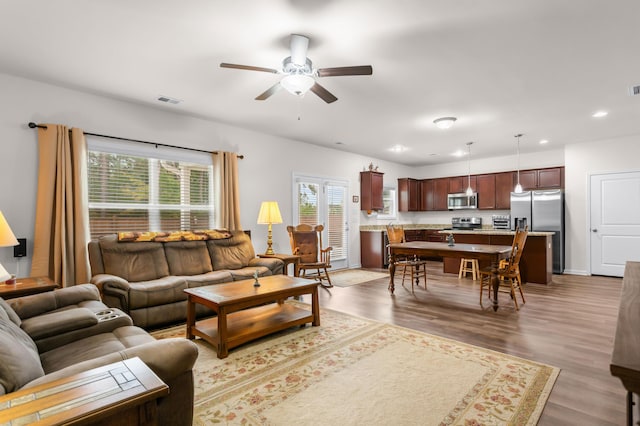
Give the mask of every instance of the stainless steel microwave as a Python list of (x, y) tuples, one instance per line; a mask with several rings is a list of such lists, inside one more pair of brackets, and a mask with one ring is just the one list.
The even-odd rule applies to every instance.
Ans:
[(448, 194), (448, 209), (450, 210), (473, 209), (477, 209), (477, 194), (475, 191), (470, 197), (465, 193), (460, 193)]

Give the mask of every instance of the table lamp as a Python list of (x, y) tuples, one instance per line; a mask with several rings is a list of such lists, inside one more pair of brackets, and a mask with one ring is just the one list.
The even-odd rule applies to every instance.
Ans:
[(274, 253), (272, 246), (272, 224), (278, 224), (282, 223), (282, 219), (278, 205), (277, 201), (263, 201), (261, 205), (257, 222), (259, 224), (268, 224), (268, 228), (267, 249), (265, 253), (267, 255), (273, 255)]
[[(0, 247), (5, 247), (14, 246), (19, 244), (16, 238), (8, 224), (1, 210), (0, 212)], [(0, 263), (0, 282), (4, 282), (12, 277), (5, 269)]]

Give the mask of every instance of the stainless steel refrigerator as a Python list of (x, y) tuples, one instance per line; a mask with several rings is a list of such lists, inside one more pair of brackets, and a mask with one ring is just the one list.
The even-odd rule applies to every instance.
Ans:
[(528, 225), (530, 231), (545, 232), (554, 232), (552, 239), (553, 269), (553, 273), (560, 274), (564, 272), (564, 195), (563, 190), (546, 190), (528, 191), (520, 193), (511, 193), (511, 227), (514, 231), (517, 225), (521, 226)]

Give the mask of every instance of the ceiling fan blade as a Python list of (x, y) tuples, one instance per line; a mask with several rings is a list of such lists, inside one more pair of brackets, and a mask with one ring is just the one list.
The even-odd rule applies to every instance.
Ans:
[(331, 103), (337, 101), (338, 98), (336, 97), (323, 87), (316, 82), (311, 88), (310, 90), (322, 99), (327, 103)]
[(243, 70), (256, 71), (274, 73), (278, 73), (278, 70), (270, 68), (259, 67), (253, 66), (242, 65), (226, 63), (222, 63), (221, 62), (220, 67), (225, 68), (241, 69)]
[(326, 68), (318, 69), (316, 74), (320, 77), (344, 76), (353, 75), (372, 75), (372, 66), (368, 65), (362, 66), (356, 66), (340, 67)]
[(308, 46), (309, 42), (309, 38), (301, 35), (296, 34), (292, 34), (290, 41), (291, 61), (295, 64), (303, 67), (306, 63)]
[(254, 99), (256, 100), (265, 100), (271, 96), (282, 88), (281, 84), (279, 82), (274, 85), (261, 94)]

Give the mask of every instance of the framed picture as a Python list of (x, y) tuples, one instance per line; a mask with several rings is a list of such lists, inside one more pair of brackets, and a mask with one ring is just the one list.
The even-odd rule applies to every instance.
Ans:
[(359, 196), (355, 195), (353, 196), (352, 197), (352, 202), (354, 203), (358, 203), (359, 201)]

